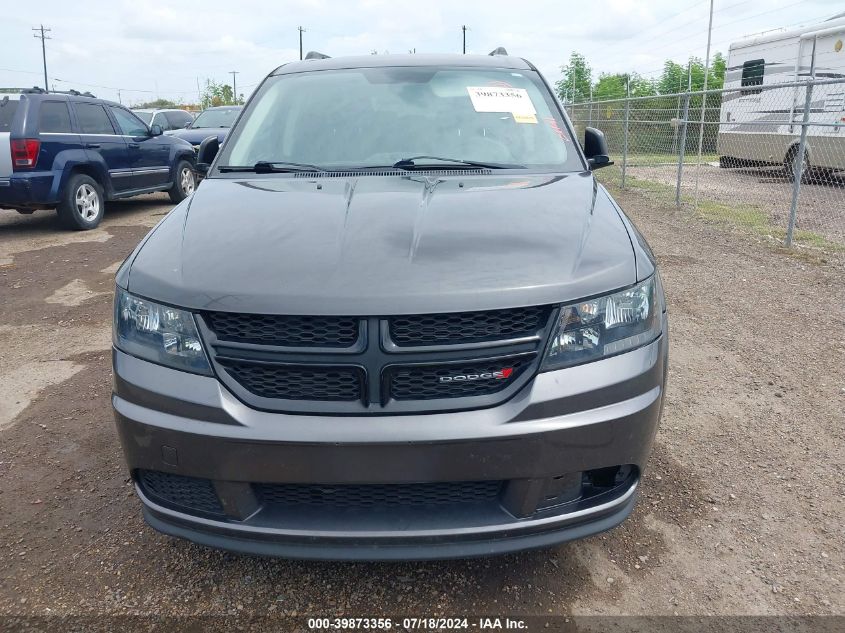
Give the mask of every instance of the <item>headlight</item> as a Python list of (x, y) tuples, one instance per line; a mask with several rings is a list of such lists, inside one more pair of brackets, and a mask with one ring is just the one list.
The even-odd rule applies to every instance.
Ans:
[(647, 280), (631, 288), (612, 294), (562, 307), (558, 325), (544, 359), (543, 370), (558, 369), (591, 361), (634, 349), (654, 341), (661, 334), (662, 320), (662, 307), (656, 274)]
[(117, 287), (114, 308), (113, 340), (115, 347), (129, 354), (173, 368), (196, 373), (211, 374), (211, 369), (198, 334), (192, 314), (182, 310), (136, 297)]

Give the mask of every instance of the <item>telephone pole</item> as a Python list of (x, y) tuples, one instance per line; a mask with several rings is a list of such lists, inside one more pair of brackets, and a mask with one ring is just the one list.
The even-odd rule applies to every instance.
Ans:
[(230, 75), (231, 73), (233, 77), (233, 95), (235, 104), (239, 103), (236, 87), (236, 75), (239, 74), (239, 71), (230, 71)]
[(303, 37), (302, 35), (305, 30), (302, 26), (298, 26), (299, 36), (299, 57), (301, 61), (303, 58)]
[(45, 92), (49, 92), (46, 61), (46, 52), (45, 39), (52, 39), (45, 34), (52, 30), (49, 28), (45, 28), (42, 23), (39, 27), (33, 28), (30, 30), (36, 31), (40, 31), (40, 33), (35, 33), (34, 37), (41, 39), (42, 47), (42, 55), (44, 75)]
[(466, 54), (466, 35), (467, 27), (466, 25), (462, 25), (463, 45), (463, 54)]

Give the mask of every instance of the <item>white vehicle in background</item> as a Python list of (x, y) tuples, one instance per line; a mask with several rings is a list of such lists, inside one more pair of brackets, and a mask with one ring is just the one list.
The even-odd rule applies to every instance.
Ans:
[[(811, 167), (815, 172), (845, 170), (845, 18), (842, 14), (819, 24), (751, 38), (730, 45), (721, 110), (717, 147), (722, 167), (765, 165), (784, 165), (788, 176), (799, 173), (805, 178)], [(794, 83), (812, 80), (818, 81), (811, 94), (810, 121), (819, 125), (809, 125), (804, 158), (801, 162), (798, 151), (806, 96), (806, 87)], [(765, 88), (779, 84), (788, 84), (780, 88)], [(842, 82), (829, 82), (839, 78)]]
[(190, 112), (180, 109), (154, 109), (143, 108), (131, 110), (150, 127), (155, 124), (160, 125), (163, 131), (168, 131), (184, 129), (194, 120), (194, 116)]

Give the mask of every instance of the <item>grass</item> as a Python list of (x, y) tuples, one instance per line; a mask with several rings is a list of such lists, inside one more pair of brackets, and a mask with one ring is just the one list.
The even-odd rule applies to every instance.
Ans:
[[(776, 239), (781, 247), (786, 237), (786, 228), (771, 224), (768, 214), (758, 206), (741, 202), (728, 203), (712, 200), (699, 198), (698, 205), (693, 210), (696, 216), (706, 221), (752, 233), (760, 237)], [(626, 175), (626, 191), (631, 190), (653, 197), (657, 197), (670, 203), (674, 201), (675, 187), (662, 183)], [(845, 252), (845, 246), (831, 241), (814, 232), (805, 230), (795, 230), (793, 234), (793, 244), (833, 252)], [(615, 166), (609, 169), (604, 178), (600, 178), (606, 186), (616, 193), (622, 192), (620, 184), (622, 170)], [(694, 198), (688, 195), (681, 195), (681, 204), (692, 209), (695, 203)]]
[[(678, 155), (670, 153), (633, 153), (628, 155), (628, 166), (642, 166), (677, 165), (678, 161)], [(697, 153), (694, 152), (685, 154), (684, 165), (696, 164), (698, 159)], [(701, 159), (702, 163), (717, 162), (719, 158), (717, 154), (702, 154)], [(622, 162), (621, 156), (612, 156), (617, 165), (621, 166)]]

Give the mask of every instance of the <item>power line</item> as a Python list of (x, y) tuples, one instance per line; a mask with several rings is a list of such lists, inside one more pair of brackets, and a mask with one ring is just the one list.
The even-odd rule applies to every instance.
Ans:
[(44, 33), (51, 32), (51, 28), (45, 28), (42, 24), (38, 27), (30, 29), (33, 31), (40, 31), (40, 35), (39, 33), (34, 34), (33, 36), (41, 39), (42, 49), (42, 55), (44, 79), (44, 86), (45, 92), (49, 92), (46, 59), (46, 49), (45, 40), (51, 38)]

